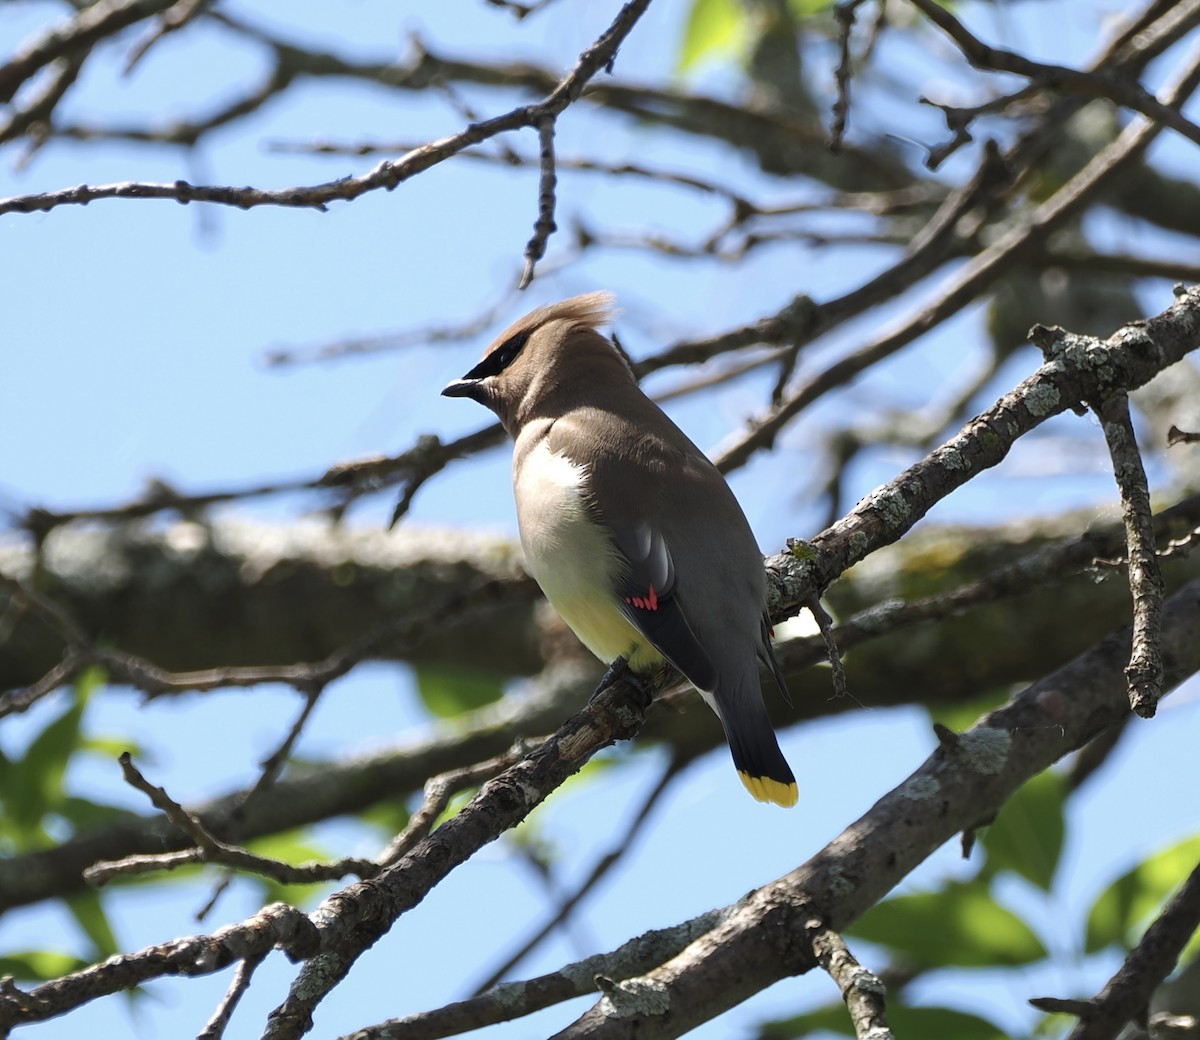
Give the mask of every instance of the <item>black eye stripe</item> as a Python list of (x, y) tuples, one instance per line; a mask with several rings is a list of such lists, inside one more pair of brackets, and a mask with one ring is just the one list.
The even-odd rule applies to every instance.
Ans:
[(499, 358), (499, 369), (502, 370), (513, 362), (525, 345), (529, 338), (531, 332), (527, 330), (512, 337), (493, 353)]
[(515, 335), (506, 341), (488, 355), (466, 375), (466, 379), (481, 379), (498, 374), (511, 365), (527, 342), (532, 330), (526, 330)]

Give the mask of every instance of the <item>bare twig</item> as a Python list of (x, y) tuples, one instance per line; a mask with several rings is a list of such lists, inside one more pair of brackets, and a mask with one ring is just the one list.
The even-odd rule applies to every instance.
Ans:
[(830, 131), (829, 148), (836, 153), (840, 148), (844, 136), (850, 108), (850, 84), (853, 73), (851, 57), (851, 39), (858, 9), (865, 0), (842, 0), (835, 5), (834, 12), (838, 26), (839, 60), (835, 74), (837, 93), (833, 109), (833, 120)]
[(818, 626), (825, 649), (827, 659), (831, 667), (831, 682), (835, 696), (848, 696), (848, 688), (841, 653), (833, 631), (833, 620), (821, 603), (819, 597), (814, 595), (809, 598), (805, 605), (809, 610)]
[(389, 866), (399, 861), (420, 841), (427, 837), (434, 824), (445, 811), (452, 797), (459, 792), (479, 785), (514, 765), (529, 749), (519, 746), (503, 754), (473, 765), (443, 773), (428, 780), (424, 788), (424, 801), (420, 809), (412, 815), (407, 825), (375, 859), (381, 867)]
[(355, 1032), (353, 1040), (433, 1040), (525, 1016), (575, 997), (594, 993), (596, 976), (619, 980), (637, 976), (668, 960), (720, 922), (728, 910), (711, 910), (692, 919), (667, 928), (649, 931), (608, 952), (594, 955), (581, 961), (565, 965), (555, 972), (519, 982), (501, 983), (479, 995), (435, 1009), (369, 1026)]
[[(907, 627), (949, 617), (979, 605), (1026, 593), (1042, 585), (1060, 582), (1072, 575), (1093, 571), (1098, 563), (1097, 553), (1106, 553), (1124, 543), (1124, 529), (1112, 528), (1047, 544), (974, 580), (944, 592), (907, 600), (888, 600), (871, 606), (838, 622), (832, 631), (837, 646), (844, 651), (886, 634), (900, 631)], [(790, 639), (779, 647), (781, 660), (787, 668), (794, 670), (827, 658), (829, 651), (823, 635)], [(1179, 527), (1200, 503), (1192, 498), (1155, 517), (1165, 532)], [(794, 550), (803, 554), (813, 550), (808, 544), (793, 540)], [(1170, 539), (1168, 546), (1185, 539)]]
[(87, 656), (74, 649), (67, 649), (64, 654), (62, 660), (34, 682), (24, 688), (6, 692), (0, 696), (0, 718), (10, 714), (17, 714), (27, 710), (44, 697), (71, 681), (89, 665)]
[[(502, 443), (505, 435), (500, 423), (493, 423), (472, 434), (466, 435), (448, 443), (442, 443), (438, 437), (421, 437), (413, 448), (401, 455), (404, 461), (399, 469), (394, 468), (395, 460), (389, 460), (386, 465), (390, 480), (392, 474), (399, 475), (403, 483), (403, 492), (393, 511), (389, 526), (393, 526), (404, 516), (417, 492), (427, 481), (456, 459)], [(361, 471), (353, 474), (355, 483), (361, 478)]]
[(100, 40), (116, 34), (125, 28), (171, 6), (176, 0), (109, 0), (109, 2), (89, 5), (83, 8), (66, 23), (48, 30), (10, 58), (0, 69), (0, 103), (10, 102), (20, 87), (40, 70), (58, 59), (85, 53)]
[[(427, 781), (425, 787), (425, 804), (411, 818), (407, 827), (374, 858), (345, 857), (339, 860), (295, 865), (254, 854), (216, 839), (195, 815), (173, 802), (163, 789), (137, 783), (173, 821), (195, 839), (202, 834), (207, 837), (194, 848), (153, 855), (137, 855), (114, 861), (101, 861), (86, 869), (84, 875), (89, 884), (100, 886), (117, 877), (166, 870), (197, 863), (219, 863), (243, 872), (268, 877), (282, 884), (301, 884), (339, 880), (351, 874), (364, 879), (375, 877), (385, 868), (397, 861), (428, 833), (455, 793), (480, 783), (514, 764), (524, 752), (523, 748), (514, 750), (474, 765), (444, 773)], [(238, 802), (230, 816), (234, 824), (259, 786)]]
[(20, 164), (25, 164), (36, 150), (45, 142), (55, 108), (78, 78), (85, 59), (81, 56), (76, 55), (57, 59), (52, 66), (54, 71), (42, 88), (13, 111), (8, 120), (0, 126), (0, 144), (26, 134), (30, 137), (30, 146)]
[(1030, 79), (1040, 88), (1073, 91), (1088, 97), (1104, 97), (1143, 115), (1150, 122), (1168, 127), (1200, 145), (1200, 128), (1181, 115), (1175, 100), (1164, 104), (1130, 78), (1108, 72), (1085, 71), (1033, 61), (1011, 51), (986, 45), (976, 37), (946, 8), (931, 0), (909, 0), (957, 43), (968, 61), (975, 67), (1022, 76)]
[[(1119, 170), (1140, 156), (1163, 128), (1146, 120), (1135, 120), (1085, 167), (1035, 211), (1028, 220), (1010, 230), (957, 273), (935, 299), (895, 328), (819, 373), (766, 414), (753, 422), (751, 430), (721, 454), (716, 463), (725, 473), (745, 463), (755, 451), (771, 446), (780, 431), (802, 410), (836, 386), (843, 385), (870, 366), (892, 354), (966, 306), (1005, 269), (1015, 263), (1110, 181)], [(1193, 56), (1184, 66), (1166, 94), (1172, 103), (1181, 103), (1200, 84), (1200, 58)]]
[(272, 1011), (263, 1040), (298, 1038), (311, 1027), (311, 1014), (351, 968), (358, 956), (387, 932), (398, 917), (420, 901), (431, 888), (484, 845), (520, 822), (552, 791), (581, 768), (601, 748), (635, 735), (643, 720), (642, 694), (619, 678), (599, 688), (584, 710), (565, 722), (551, 738), (499, 776), (488, 782), (468, 805), (377, 877), (331, 897), (313, 916), (325, 923), (322, 955), (306, 963), (297, 976), (284, 1003)]
[(56, 528), (80, 520), (124, 523), (171, 510), (186, 515), (216, 505), (300, 491), (328, 491), (337, 494), (340, 509), (364, 495), (398, 484), (404, 488), (395, 518), (402, 516), (423, 484), (453, 461), (501, 443), (504, 437), (503, 428), (497, 423), (445, 443), (433, 435), (421, 435), (410, 448), (394, 456), (381, 455), (335, 464), (317, 476), (197, 493), (178, 492), (159, 481), (154, 481), (146, 494), (134, 501), (122, 505), (73, 510), (51, 511), (39, 508), (30, 509), (21, 524), (40, 540)]
[(937, 502), (983, 469), (999, 464), (1019, 437), (1082, 401), (1100, 400), (1120, 388), (1130, 392), (1198, 346), (1195, 315), (1200, 313), (1200, 287), (1181, 291), (1167, 312), (1117, 331), (1104, 342), (1075, 337), (1057, 355), (929, 455), (865, 497), (846, 517), (807, 543), (799, 543), (791, 552), (770, 557), (767, 565), (779, 574), (782, 588), (792, 590), (779, 603), (782, 618), (796, 612), (814, 592), (822, 592), (833, 579), (881, 545), (891, 543), (909, 530)]
[(1173, 970), (1180, 955), (1200, 924), (1200, 865), (1198, 865), (1126, 958), (1122, 966), (1097, 996), (1090, 1000), (1066, 1000), (1058, 998), (1037, 998), (1029, 1002), (1042, 1010), (1076, 1014), (1080, 1019), (1067, 1040), (1112, 1040), (1119, 1035), (1127, 1024), (1146, 1011), (1153, 991)]
[(484, 981), (476, 986), (473, 996), (478, 998), (498, 986), (506, 976), (540, 944), (568, 919), (571, 913), (622, 858), (630, 848), (648, 820), (662, 793), (677, 776), (686, 763), (683, 759), (674, 756), (663, 771), (658, 781), (647, 793), (640, 808), (612, 849), (597, 861), (587, 876), (566, 899), (561, 900), (550, 918), (529, 937), (497, 967), (492, 970)]
[(1154, 717), (1161, 690), (1162, 674), (1160, 630), (1164, 584), (1154, 542), (1154, 533), (1149, 490), (1130, 415), (1127, 394), (1121, 390), (1094, 407), (1101, 421), (1112, 459), (1114, 474), (1120, 492), (1126, 531), (1129, 585), (1133, 599), (1134, 629), (1130, 662), (1126, 670), (1131, 708), (1141, 717)]
[(253, 788), (249, 790), (235, 814), (235, 819), (245, 811), (245, 806), (262, 792), (275, 783), (287, 762), (294, 746), (328, 684), (319, 682), (301, 685), (306, 687), (304, 704), (296, 719), (282, 742), (261, 764), (261, 773)]
[(265, 958), (265, 953), (243, 958), (238, 965), (229, 987), (213, 1015), (198, 1034), (196, 1040), (221, 1040), (232, 1016), (238, 1004), (250, 985), (253, 974)]
[[(170, 797), (164, 788), (152, 785), (133, 764), (129, 752), (122, 752), (119, 761), (126, 781), (145, 794), (175, 825), (192, 839), (200, 851), (199, 861), (218, 863), (270, 877), (284, 884), (304, 883), (341, 878), (349, 873), (370, 874), (375, 866), (371, 861), (348, 858), (334, 865), (317, 863), (297, 866), (254, 854), (243, 848), (224, 842), (209, 831), (199, 819)], [(105, 864), (105, 873), (94, 872), (90, 880), (108, 879), (118, 874), (132, 871), (115, 869), (114, 864)], [(146, 862), (154, 857), (144, 857)], [(173, 861), (178, 857), (170, 856)]]
[[(268, 683), (285, 683), (300, 689), (320, 688), (341, 677), (392, 640), (413, 640), (429, 628), (478, 606), (486, 606), (496, 595), (518, 590), (510, 582), (487, 580), (453, 592), (440, 604), (424, 604), (410, 614), (386, 621), (319, 661), (275, 666), (220, 667), (186, 672), (171, 672), (137, 655), (94, 645), (61, 605), (0, 573), (0, 586), (29, 601), (68, 644), (64, 661), (38, 683), (38, 696), (44, 695), (52, 678), (60, 683), (70, 681), (87, 665), (100, 664), (108, 671), (110, 679), (135, 686), (151, 698), (186, 691), (206, 691), (227, 687), (250, 687)], [(10, 702), (0, 702), (0, 712), (21, 710), (31, 702), (28, 690)], [(536, 595), (532, 582), (527, 582), (526, 594)]]
[(221, 929), (212, 934), (177, 939), (99, 963), (36, 987), (29, 993), (14, 992), (0, 993), (0, 1028), (6, 1031), (15, 1025), (44, 1020), (108, 994), (130, 990), (147, 981), (172, 975), (195, 976), (212, 974), (237, 961), (262, 959), (278, 945), (293, 962), (312, 956), (320, 946), (320, 931), (304, 913), (281, 902), (268, 906), (244, 922)]
[(523, 291), (531, 283), (536, 263), (543, 257), (550, 237), (557, 228), (554, 218), (557, 180), (554, 143), (555, 131), (555, 121), (553, 116), (545, 115), (536, 124), (539, 140), (540, 169), (538, 199), (538, 216), (534, 226), (534, 232), (525, 249), (525, 264), (517, 288)]
[(213, 0), (178, 0), (159, 16), (157, 25), (146, 38), (134, 47), (127, 60), (124, 69), (124, 74), (128, 76), (154, 45), (166, 36), (182, 28), (202, 13)]
[(478, 336), (494, 326), (510, 301), (507, 292), (503, 299), (486, 307), (475, 316), (461, 323), (413, 329), (369, 336), (349, 338), (316, 345), (299, 347), (281, 346), (271, 348), (263, 354), (266, 365), (278, 368), (287, 366), (340, 360), (344, 358), (405, 349), (411, 347), (468, 340)]
[(858, 1040), (894, 1040), (894, 1035), (888, 1026), (885, 1003), (886, 989), (878, 977), (860, 964), (847, 947), (841, 935), (831, 929), (819, 915), (815, 914), (806, 922), (805, 932), (818, 964), (826, 971), (837, 985), (849, 1012)]
[[(613, 61), (619, 47), (649, 5), (649, 0), (628, 0), (609, 27), (580, 57), (576, 65), (540, 103), (518, 107), (502, 115), (471, 124), (457, 133), (429, 143), (393, 161), (385, 160), (364, 174), (315, 185), (278, 190), (212, 185), (193, 185), (181, 179), (171, 184), (128, 182), (93, 186), (85, 184), (59, 191), (0, 199), (0, 214), (45, 212), (63, 204), (85, 205), (93, 201), (110, 198), (167, 198), (181, 203), (210, 202), (246, 209), (264, 205), (325, 210), (331, 202), (353, 200), (371, 191), (389, 190), (473, 145), (506, 132), (540, 125), (544, 119), (554, 119), (579, 98), (588, 81)], [(9, 65), (0, 79), (0, 95), (9, 79), (27, 65), (28, 61)], [(279, 83), (268, 81), (259, 93), (269, 97), (278, 92)], [(170, 0), (158, 0), (155, 9), (167, 7)], [(122, 7), (139, 7), (137, 2), (128, 2)]]

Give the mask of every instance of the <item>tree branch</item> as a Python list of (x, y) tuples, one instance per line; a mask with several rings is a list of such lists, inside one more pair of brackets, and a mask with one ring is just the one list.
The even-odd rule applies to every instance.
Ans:
[[(614, 60), (618, 48), (647, 8), (650, 0), (631, 0), (623, 6), (608, 29), (580, 57), (574, 69), (557, 84), (543, 100), (470, 125), (455, 134), (427, 144), (396, 160), (384, 160), (366, 173), (316, 185), (276, 190), (249, 187), (197, 186), (180, 179), (171, 184), (131, 182), (92, 186), (87, 184), (52, 192), (0, 199), (0, 214), (43, 212), (66, 204), (83, 205), (105, 198), (167, 198), (181, 203), (210, 202), (247, 209), (265, 205), (326, 210), (332, 201), (350, 201), (373, 190), (392, 190), (409, 177), (419, 174), (471, 146), (511, 130), (539, 126), (544, 119), (553, 120), (578, 98), (589, 80)], [(0, 95), (13, 78), (52, 49), (46, 45), (31, 49), (30, 55), (0, 70)], [(141, 7), (150, 7), (156, 11), (171, 5), (169, 0), (134, 0), (118, 6), (142, 18)], [(277, 93), (281, 85), (271, 82), (264, 90)], [(126, 24), (136, 20), (131, 14)]]
[[(832, 929), (844, 930), (946, 840), (994, 814), (1019, 785), (1129, 716), (1122, 666), (1129, 653), (1130, 631), (1126, 627), (1056, 672), (1040, 680), (958, 737), (953, 749), (939, 748), (908, 778), (803, 865), (730, 907), (722, 922), (672, 959), (607, 995), (552, 1040), (661, 1040), (680, 1036), (782, 978), (808, 971), (817, 963), (811, 946), (801, 938), (815, 910)], [(1200, 620), (1200, 585), (1197, 581), (1170, 599), (1164, 611), (1165, 684), (1174, 687), (1200, 668), (1200, 642), (1193, 637)]]
[(835, 578), (871, 552), (905, 534), (934, 504), (981, 472), (1001, 462), (1017, 439), (1053, 416), (1088, 401), (1101, 400), (1118, 389), (1132, 391), (1200, 345), (1200, 288), (1181, 289), (1173, 306), (1156, 317), (1121, 328), (1105, 341), (1076, 336), (1050, 361), (931, 454), (864, 498), (847, 516), (809, 543), (794, 542), (789, 553), (769, 558), (768, 565), (783, 581), (781, 610), (796, 612), (813, 592), (822, 593)]
[[(1069, 1007), (1056, 1008), (1081, 1018), (1067, 1040), (1114, 1040), (1127, 1024), (1147, 1011), (1152, 993), (1173, 970), (1180, 955), (1200, 924), (1200, 865), (1198, 865), (1126, 958), (1122, 966), (1098, 995), (1090, 1001), (1069, 1001)], [(1033, 1005), (1047, 1009), (1055, 998), (1038, 998)]]

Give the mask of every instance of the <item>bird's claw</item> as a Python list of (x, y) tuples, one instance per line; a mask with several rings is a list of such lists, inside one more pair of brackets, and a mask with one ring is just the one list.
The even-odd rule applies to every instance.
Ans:
[(610, 666), (600, 681), (589, 700), (594, 700), (602, 692), (610, 686), (619, 681), (626, 683), (637, 693), (641, 708), (644, 710), (650, 706), (653, 698), (653, 692), (630, 667), (626, 658), (618, 657)]

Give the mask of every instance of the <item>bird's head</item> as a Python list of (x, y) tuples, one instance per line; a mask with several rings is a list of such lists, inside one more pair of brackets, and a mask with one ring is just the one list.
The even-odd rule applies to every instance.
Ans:
[(443, 396), (471, 398), (494, 411), (508, 432), (515, 437), (524, 423), (541, 415), (561, 415), (564, 403), (584, 396), (597, 381), (634, 380), (627, 361), (598, 330), (611, 322), (614, 310), (612, 293), (598, 291), (571, 298), (536, 309), (511, 325), (493, 341), (476, 367), (442, 389)]

